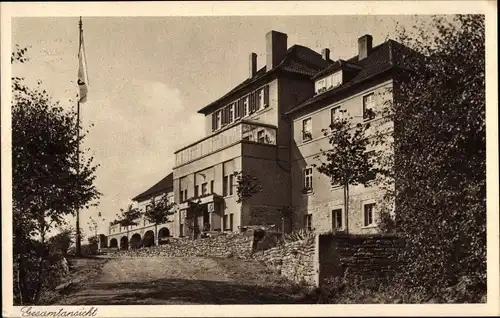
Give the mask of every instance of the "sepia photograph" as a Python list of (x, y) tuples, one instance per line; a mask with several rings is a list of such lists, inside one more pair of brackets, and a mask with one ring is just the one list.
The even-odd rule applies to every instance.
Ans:
[[(3, 290), (11, 295), (9, 307), (22, 317), (59, 316), (93, 317), (102, 315), (101, 306), (138, 305), (135, 315), (151, 305), (355, 305), (397, 304), (408, 305), (493, 304), (498, 315), (498, 142), (497, 103), (489, 100), (488, 142), (487, 146), (487, 73), (497, 83), (496, 67), (487, 67), (489, 21), (485, 12), (439, 13), (336, 13), (334, 1), (319, 2), (329, 8), (311, 15), (293, 9), (291, 14), (218, 14), (172, 14), (161, 10), (150, 15), (73, 10), (71, 14), (13, 15), (2, 26), (2, 68), (2, 230), (11, 233), (3, 237)], [(496, 8), (496, 3), (479, 0), (480, 8)], [(289, 306), (286, 314), (297, 315)], [(116, 317), (127, 316), (123, 309)]]

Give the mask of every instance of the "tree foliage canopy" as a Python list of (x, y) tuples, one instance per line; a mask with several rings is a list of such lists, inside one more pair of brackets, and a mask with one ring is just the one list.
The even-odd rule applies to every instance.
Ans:
[[(327, 136), (330, 146), (327, 150), (320, 149), (320, 155), (315, 157), (320, 160), (320, 164), (315, 166), (319, 172), (329, 177), (332, 185), (343, 185), (341, 186), (364, 184), (370, 180), (370, 176), (374, 173), (373, 165), (367, 153), (367, 147), (369, 144), (369, 139), (366, 132), (370, 124), (357, 123), (353, 128), (352, 119), (343, 116), (333, 122), (328, 129), (323, 130), (324, 135)], [(345, 113), (345, 110), (341, 112)]]
[(169, 221), (169, 216), (175, 214), (174, 208), (176, 203), (169, 203), (165, 194), (164, 196), (157, 200), (153, 197), (150, 201), (150, 203), (144, 214), (145, 218), (150, 222), (156, 224), (160, 224), (165, 223)]
[[(85, 152), (78, 147), (86, 136), (82, 133), (77, 139), (77, 129), (81, 128), (75, 112), (66, 110), (51, 99), (47, 92), (41, 88), (41, 81), (37, 87), (28, 87), (22, 78), (14, 77), (12, 81), (12, 173), (14, 253), (17, 272), (15, 294), (17, 303), (36, 303), (39, 299), (46, 271), (42, 266), (48, 254), (46, 235), (50, 229), (61, 226), (65, 223), (64, 216), (73, 215), (76, 210), (95, 204), (100, 195), (94, 183), (97, 166), (93, 164), (93, 158), (84, 159)], [(27, 61), (25, 48), (17, 48), (10, 59), (12, 63), (23, 63)]]
[(403, 29), (401, 41), (413, 49), (415, 54), (407, 54), (403, 59), (409, 70), (401, 71), (395, 85), (394, 100), (385, 110), (390, 119), (394, 121), (394, 154), (392, 170), (387, 174), (395, 181), (396, 229), (406, 239), (407, 247), (404, 251), (405, 268), (404, 283), (414, 286), (422, 286), (431, 291), (436, 288), (456, 284), (460, 277), (469, 276), (485, 284), (486, 266), (486, 145), (485, 104), (485, 28), (483, 16), (458, 16), (451, 24), (438, 17), (434, 18), (435, 33), (430, 33), (428, 29), (416, 27), (417, 34), (411, 37)]

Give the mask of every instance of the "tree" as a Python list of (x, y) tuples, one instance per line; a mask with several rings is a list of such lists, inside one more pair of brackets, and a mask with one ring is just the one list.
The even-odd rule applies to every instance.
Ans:
[(130, 244), (129, 239), (130, 241), (129, 234), (130, 226), (139, 224), (135, 221), (140, 218), (142, 215), (141, 211), (135, 208), (134, 208), (132, 204), (130, 204), (126, 210), (122, 209), (120, 209), (120, 213), (121, 214), (117, 215), (118, 219), (117, 221), (122, 227), (126, 227), (127, 231), (127, 240), (129, 245), (128, 245), (130, 248)]
[[(100, 223), (105, 221), (105, 218), (103, 218), (101, 212), (98, 212), (97, 219), (94, 219), (92, 216), (87, 223), (88, 227), (89, 225), (89, 229), (94, 235), (94, 236), (97, 240), (97, 242), (98, 246), (100, 241), (99, 239), (97, 231)], [(89, 239), (89, 244), (90, 242), (90, 237)]]
[(60, 254), (65, 257), (68, 253), (71, 246), (74, 242), (75, 234), (75, 230), (71, 227), (63, 229), (57, 234), (53, 236), (48, 239), (48, 243), (49, 247), (52, 251), (54, 253)]
[(101, 212), (98, 212), (97, 220), (92, 217), (90, 217), (88, 222), (87, 223), (88, 227), (89, 225), (89, 229), (97, 238), (98, 234), (97, 231), (100, 223), (105, 221), (105, 218), (103, 218)]
[(243, 203), (249, 200), (253, 195), (262, 191), (262, 187), (257, 177), (251, 175), (251, 174), (243, 172), (234, 172), (234, 176), (236, 177), (237, 203)]
[[(64, 223), (64, 216), (73, 215), (76, 210), (93, 205), (100, 195), (94, 184), (97, 166), (93, 164), (93, 158), (85, 159), (83, 150), (78, 147), (85, 137), (85, 133), (77, 137), (77, 131), (80, 127), (75, 111), (66, 111), (58, 102), (53, 102), (39, 82), (37, 88), (30, 88), (25, 85), (22, 78), (12, 78), (12, 170), (14, 250), (19, 284), (17, 292), (20, 303), (29, 302), (38, 302), (42, 287), (43, 263), (47, 254), (46, 235), (49, 230)], [(34, 268), (27, 269), (25, 265), (34, 263), (28, 257), (38, 257), (35, 286), (23, 284), (24, 280)], [(11, 62), (25, 63), (26, 49), (18, 49), (12, 55)], [(39, 247), (35, 251), (33, 239), (39, 237)]]
[(144, 215), (147, 221), (151, 223), (154, 223), (155, 227), (155, 234), (154, 234), (156, 241), (156, 245), (158, 245), (158, 236), (157, 225), (160, 224), (169, 222), (169, 216), (174, 214), (175, 203), (169, 203), (166, 194), (158, 200), (152, 197)]
[(395, 81), (394, 101), (385, 108), (386, 115), (394, 122), (394, 148), (393, 165), (388, 174), (396, 185), (394, 194), (396, 230), (407, 242), (402, 256), (404, 261), (402, 281), (406, 286), (423, 288), (430, 293), (438, 293), (444, 288), (454, 285), (464, 276), (473, 278), (484, 293), (486, 286), (486, 137), (485, 112), (485, 33), (484, 16), (458, 15), (450, 22), (436, 16), (433, 21), (436, 32), (431, 32), (422, 26), (414, 26), (418, 33), (410, 37), (403, 28), (400, 38), (402, 42), (413, 49), (414, 54), (403, 54), (401, 62), (404, 67)]
[(349, 185), (365, 184), (372, 179), (375, 172), (376, 172), (372, 162), (367, 154), (367, 147), (370, 141), (365, 131), (369, 128), (369, 124), (356, 123), (353, 128), (352, 119), (342, 116), (330, 125), (329, 130), (323, 128), (323, 133), (328, 139), (331, 148), (324, 150), (320, 149), (320, 155), (314, 157), (320, 161), (320, 165), (314, 164), (313, 166), (321, 173), (329, 177), (330, 182), (333, 186), (342, 185), (344, 192), (344, 209), (345, 231), (348, 232), (349, 200)]
[(199, 234), (200, 233), (200, 229), (198, 223), (196, 219), (200, 212), (203, 211), (201, 202), (199, 199), (195, 200), (196, 199), (192, 198), (187, 201), (188, 203), (187, 215), (186, 220), (187, 220), (191, 221), (185, 225), (190, 229), (192, 235), (192, 239), (195, 240)]
[(288, 220), (288, 222), (291, 232), (293, 229), (293, 214), (294, 212), (292, 207), (287, 205), (284, 205), (277, 208), (277, 211), (281, 218), (282, 222), (282, 232), (284, 236), (285, 230), (285, 220)]

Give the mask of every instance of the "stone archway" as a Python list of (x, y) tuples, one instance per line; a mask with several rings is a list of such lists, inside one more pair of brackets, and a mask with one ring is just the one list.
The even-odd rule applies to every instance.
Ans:
[(137, 233), (133, 235), (132, 236), (130, 240), (130, 245), (131, 249), (136, 249), (141, 247), (142, 245), (141, 238), (140, 234)]
[(123, 236), (120, 240), (120, 249), (124, 250), (128, 250), (128, 244), (129, 246), (128, 238), (125, 236)]
[(148, 247), (154, 246), (155, 242), (154, 230), (148, 230), (144, 235), (142, 243), (143, 243), (143, 246)]
[(168, 228), (164, 227), (158, 231), (158, 244), (160, 245), (165, 243), (167, 239), (170, 235), (170, 232)]
[(118, 246), (118, 242), (116, 238), (112, 238), (110, 241), (110, 246), (108, 247), (113, 248), (117, 248)]

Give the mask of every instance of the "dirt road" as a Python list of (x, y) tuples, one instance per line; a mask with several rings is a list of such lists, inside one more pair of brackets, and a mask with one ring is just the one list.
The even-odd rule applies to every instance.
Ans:
[(77, 289), (72, 291), (55, 304), (62, 305), (130, 305), (195, 304), (272, 304), (297, 303), (302, 295), (303, 290), (299, 287), (278, 276), (271, 273), (261, 264), (255, 261), (227, 259), (192, 258), (134, 258), (122, 259), (111, 259), (103, 265), (101, 272), (92, 278), (87, 278)]

